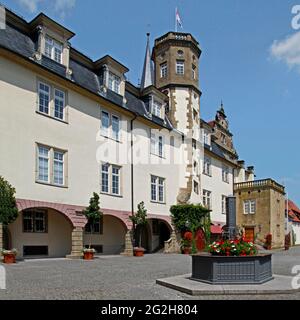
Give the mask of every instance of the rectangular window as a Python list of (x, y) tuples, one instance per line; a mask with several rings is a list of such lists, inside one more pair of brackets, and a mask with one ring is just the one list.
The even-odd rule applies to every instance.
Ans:
[(256, 212), (256, 200), (245, 200), (244, 203), (244, 214), (255, 214)]
[(101, 184), (101, 188), (102, 192), (107, 193), (109, 192), (109, 165), (107, 164), (103, 164), (102, 166), (101, 175), (101, 179), (102, 183)]
[(160, 70), (160, 74), (161, 78), (166, 78), (168, 74), (168, 68), (167, 63), (163, 63), (162, 65), (161, 63)]
[(164, 203), (165, 201), (165, 179), (160, 177), (152, 176), (151, 177), (151, 201), (160, 203)]
[(198, 182), (194, 181), (193, 184), (194, 182), (194, 193), (199, 194), (199, 186)]
[(120, 193), (120, 168), (113, 166), (112, 167), (112, 194), (117, 195), (121, 194)]
[(112, 118), (112, 138), (115, 140), (119, 141), (120, 124), (119, 117), (113, 115)]
[(54, 160), (53, 162), (54, 164), (53, 168), (54, 184), (60, 185), (64, 185), (64, 153), (59, 151), (54, 151)]
[(93, 224), (90, 222), (87, 223), (85, 227), (85, 233), (92, 234), (103, 234), (103, 218), (99, 218), (101, 219), (96, 219), (96, 220)]
[(204, 157), (204, 162), (203, 173), (210, 176), (212, 175), (211, 172), (211, 159), (208, 157)]
[(155, 133), (151, 132), (150, 142), (151, 146), (151, 151), (150, 149), (151, 154), (152, 154), (156, 155), (160, 157), (164, 157), (164, 150), (165, 144), (164, 137), (160, 135), (156, 135)]
[(192, 79), (195, 80), (196, 80), (196, 66), (194, 65), (192, 65)]
[(110, 72), (109, 73), (109, 79), (108, 83), (109, 89), (119, 94), (120, 92), (120, 85), (121, 81), (120, 77), (119, 77), (114, 74)]
[(156, 182), (157, 178), (153, 176), (151, 176), (151, 200), (156, 202), (157, 200), (157, 193)]
[(158, 178), (158, 190), (159, 198), (159, 202), (163, 203), (164, 201), (164, 179), (162, 178)]
[(109, 129), (110, 118), (108, 113), (104, 111), (102, 111), (101, 116), (101, 134), (106, 137), (110, 136), (109, 135), (108, 131)]
[(120, 119), (118, 116), (114, 115), (111, 114), (106, 111), (102, 111), (101, 114), (101, 135), (105, 137), (110, 138), (117, 141), (120, 141), (120, 134), (121, 128), (120, 130), (121, 124)]
[(222, 171), (222, 178), (223, 182), (229, 183), (229, 167), (224, 165), (223, 164)]
[(46, 36), (45, 43), (45, 49), (44, 54), (49, 58), (59, 63), (62, 63), (62, 57), (63, 49), (63, 45), (59, 42), (53, 39), (48, 36)]
[(40, 146), (38, 148), (38, 180), (42, 182), (49, 182), (49, 155), (50, 149), (46, 147)]
[(161, 116), (162, 104), (155, 100), (153, 100), (152, 107), (152, 114), (160, 118), (161, 118), (162, 114)]
[(43, 83), (39, 83), (39, 111), (41, 112), (49, 115), (50, 107), (49, 109), (50, 99), (50, 87), (47, 85)]
[(101, 192), (104, 193), (116, 196), (120, 196), (121, 194), (121, 167), (106, 163), (101, 165)]
[(180, 75), (184, 75), (184, 61), (178, 60), (176, 62), (176, 74)]
[(222, 195), (222, 214), (226, 214), (226, 201), (227, 197), (224, 195)]
[(62, 120), (64, 119), (65, 98), (65, 94), (63, 91), (56, 89), (54, 91), (54, 117), (59, 119)]
[(210, 145), (209, 140), (209, 134), (205, 129), (203, 132), (203, 140), (204, 144), (209, 145)]
[(47, 211), (43, 210), (25, 210), (23, 214), (23, 232), (26, 233), (46, 233), (47, 231)]
[(203, 190), (203, 204), (206, 208), (211, 209), (211, 192), (207, 190)]

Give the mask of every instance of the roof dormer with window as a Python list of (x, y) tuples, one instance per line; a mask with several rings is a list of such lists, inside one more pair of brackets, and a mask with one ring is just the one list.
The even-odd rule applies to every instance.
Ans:
[(126, 79), (125, 75), (129, 70), (129, 69), (108, 55), (102, 58), (95, 62), (95, 67), (98, 71), (100, 82), (100, 86), (113, 92), (123, 97), (125, 96), (125, 85)]
[(70, 53), (70, 45), (69, 41), (75, 34), (71, 31), (62, 26), (45, 15), (41, 14), (31, 21), (30, 26), (32, 30), (36, 30), (37, 34), (36, 53), (35, 58), (38, 60), (42, 60), (42, 63), (47, 65), (51, 64), (52, 68), (56, 67), (62, 70), (65, 70), (65, 75), (70, 76), (72, 72), (69, 67)]
[(168, 97), (163, 93), (157, 89), (153, 86), (149, 86), (149, 87), (145, 89), (141, 92), (142, 96), (142, 98), (144, 101), (148, 111), (151, 116), (154, 116), (161, 119), (165, 119), (166, 111), (166, 107), (168, 99)]

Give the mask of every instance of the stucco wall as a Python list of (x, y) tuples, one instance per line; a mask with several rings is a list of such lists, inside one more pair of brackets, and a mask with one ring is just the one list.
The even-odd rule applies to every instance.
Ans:
[(201, 187), (202, 193), (204, 189), (212, 192), (211, 198), (212, 204), (211, 220), (217, 222), (221, 222), (226, 223), (226, 214), (222, 214), (222, 195), (229, 196), (233, 195), (233, 169), (234, 168), (230, 167), (229, 174), (229, 183), (222, 181), (222, 162), (219, 160), (208, 155), (207, 155), (211, 160), (211, 177), (203, 173), (203, 160), (202, 158), (201, 173), (201, 179), (202, 183)]
[(23, 233), (23, 224), (22, 213), (20, 213), (16, 221), (9, 226), (9, 230), (11, 237), (12, 242), (11, 244), (12, 248), (16, 248), (18, 251), (18, 257), (23, 258), (23, 246), (48, 246), (48, 257), (64, 257), (71, 253), (71, 238), (72, 228), (70, 222), (61, 214), (56, 211), (52, 210), (48, 210), (48, 233)]

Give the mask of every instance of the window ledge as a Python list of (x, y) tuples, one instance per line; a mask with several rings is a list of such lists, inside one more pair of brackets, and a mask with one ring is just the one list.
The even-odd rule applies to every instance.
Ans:
[(203, 172), (203, 175), (210, 177), (213, 177), (211, 176), (213, 175), (209, 174)]
[(57, 121), (65, 124), (69, 124), (67, 121), (63, 120), (60, 119), (47, 114), (40, 111), (36, 110), (37, 115), (38, 114), (46, 117)]
[(117, 143), (121, 143), (119, 144), (124, 143), (120, 140), (117, 140), (111, 137), (101, 134), (100, 133), (101, 137), (102, 137), (109, 140), (113, 141)]
[(155, 204), (166, 205), (166, 202), (161, 202), (150, 200), (150, 202)]
[(36, 180), (35, 182), (38, 184), (44, 185), (46, 186), (55, 187), (59, 188), (66, 189), (69, 187), (65, 185), (60, 185), (54, 184), (47, 182), (40, 181)]
[(123, 195), (117, 195), (110, 193), (102, 192), (101, 190), (100, 194), (109, 196), (117, 198), (123, 198)]
[(166, 159), (166, 157), (165, 156), (161, 156), (157, 154), (150, 152), (150, 154), (157, 157), (162, 159)]

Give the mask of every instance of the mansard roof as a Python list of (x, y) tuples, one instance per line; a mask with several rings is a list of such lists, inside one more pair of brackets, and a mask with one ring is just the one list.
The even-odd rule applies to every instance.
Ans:
[[(35, 58), (37, 42), (36, 36), (30, 32), (30, 23), (28, 23), (22, 18), (7, 9), (5, 10), (9, 13), (7, 22), (6, 29), (0, 31), (0, 48), (7, 50), (20, 56), (30, 62), (43, 68), (50, 72), (71, 82), (108, 101), (113, 103), (119, 107), (126, 110), (151, 122), (156, 125), (172, 130), (171, 122), (166, 118), (162, 119), (149, 115), (142, 100), (138, 95), (133, 94), (126, 88), (129, 86), (134, 87), (133, 85), (126, 82), (125, 101), (122, 96), (108, 89), (105, 93), (100, 87), (99, 75), (96, 69), (95, 62), (76, 49), (70, 48), (70, 68), (73, 74), (68, 76), (66, 67), (44, 56), (39, 60)], [(106, 55), (105, 58), (108, 58), (116, 60)], [(127, 69), (124, 65), (124, 71)]]

